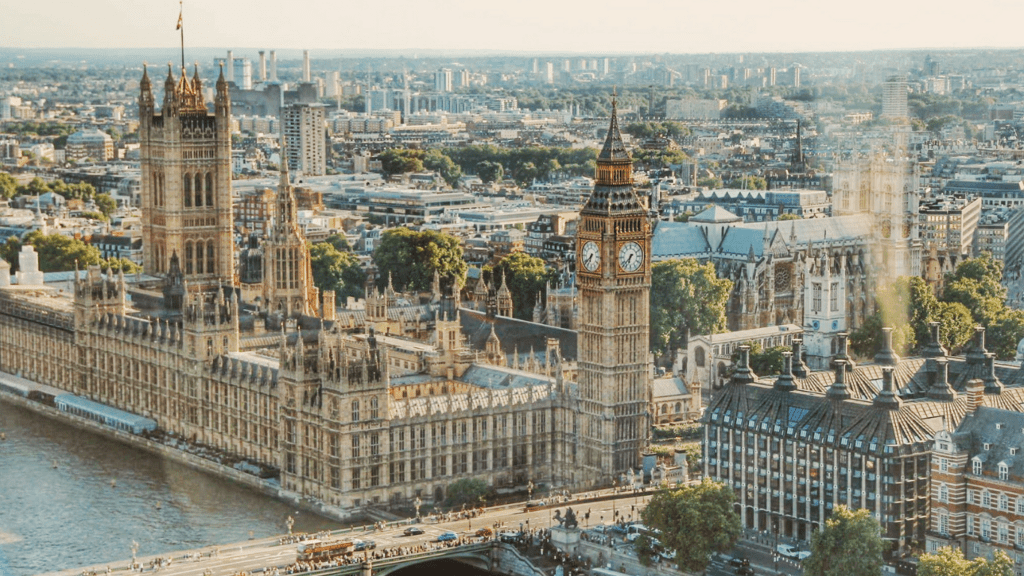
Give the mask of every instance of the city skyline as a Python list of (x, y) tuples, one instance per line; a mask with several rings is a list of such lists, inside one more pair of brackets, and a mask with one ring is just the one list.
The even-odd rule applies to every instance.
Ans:
[[(628, 53), (788, 52), (971, 48), (1012, 48), (1022, 46), (1011, 34), (999, 35), (997, 22), (1013, 22), (1024, 16), (1024, 5), (1003, 0), (983, 0), (968, 11), (948, 9), (918, 2), (892, 3), (868, 0), (851, 11), (842, 6), (791, 0), (769, 5), (745, 0), (691, 6), (653, 0), (629, 7), (630, 20), (610, 16), (623, 7), (603, 0), (599, 2), (517, 3), (515, 12), (482, 3), (460, 0), (427, 9), (409, 0), (397, 0), (386, 14), (369, 4), (341, 6), (305, 0), (288, 4), (289, 13), (281, 17), (280, 4), (263, 1), (242, 3), (232, 0), (218, 3), (184, 3), (185, 47), (254, 46), (322, 50), (405, 50), (409, 51), (478, 50), (491, 52)], [(130, 12), (111, 0), (96, 0), (89, 3), (67, 4), (57, 11), (43, 5), (21, 4), (6, 7), (0, 30), (0, 50), (24, 48), (158, 48), (175, 46), (181, 41), (175, 29), (179, 7), (171, 0), (150, 0), (135, 4)], [(66, 31), (56, 41), (54, 30)]]

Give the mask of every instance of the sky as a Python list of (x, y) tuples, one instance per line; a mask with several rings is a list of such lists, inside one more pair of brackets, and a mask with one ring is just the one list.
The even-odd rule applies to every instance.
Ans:
[[(364, 0), (360, 2), (313, 0), (184, 0), (185, 46), (214, 48), (321, 49), (485, 50), (518, 53), (711, 53), (839, 51), (918, 48), (1024, 47), (1024, 40), (1016, 29), (1024, 18), (1024, 0), (859, 0), (847, 2), (824, 0), (600, 0), (511, 0)], [(179, 9), (177, 0), (82, 0), (58, 2), (0, 0), (0, 48), (160, 48), (177, 46), (180, 38), (175, 30)]]

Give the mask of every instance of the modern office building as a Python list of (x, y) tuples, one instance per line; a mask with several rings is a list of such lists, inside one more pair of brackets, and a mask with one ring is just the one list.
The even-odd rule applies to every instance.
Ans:
[(326, 114), (324, 105), (314, 104), (294, 104), (283, 108), (283, 131), (286, 142), (285, 152), (290, 170), (299, 173), (303, 176), (320, 176), (326, 174)]

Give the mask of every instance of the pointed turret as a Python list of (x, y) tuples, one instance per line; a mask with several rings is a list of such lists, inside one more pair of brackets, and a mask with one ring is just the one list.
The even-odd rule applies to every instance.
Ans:
[(173, 65), (168, 61), (168, 74), (164, 86), (164, 100), (162, 109), (162, 113), (165, 117), (177, 110), (175, 95), (175, 82), (173, 72)]
[(647, 214), (636, 192), (632, 189), (632, 160), (623, 143), (617, 120), (617, 99), (613, 96), (611, 119), (606, 139), (597, 159), (595, 188), (583, 211), (602, 214), (640, 211)]

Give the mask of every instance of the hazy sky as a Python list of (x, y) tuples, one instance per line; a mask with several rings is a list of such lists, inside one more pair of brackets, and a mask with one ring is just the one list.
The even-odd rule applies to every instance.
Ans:
[[(1024, 42), (1017, 29), (1024, 18), (1023, 0), (859, 0), (843, 2), (832, 0), (597, 0), (518, 0), (510, 1), (478, 0), (365, 0), (361, 1), (287, 0), (185, 0), (184, 8), (186, 46), (334, 49), (486, 49), (506, 51), (653, 52), (686, 53), (964, 47), (1022, 47)], [(84, 0), (51, 2), (0, 0), (0, 47), (172, 47), (180, 42), (175, 29), (179, 8), (177, 0)]]

